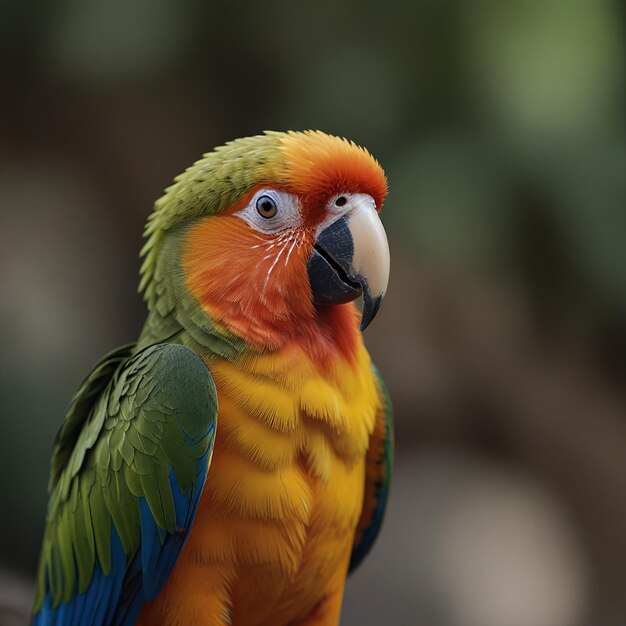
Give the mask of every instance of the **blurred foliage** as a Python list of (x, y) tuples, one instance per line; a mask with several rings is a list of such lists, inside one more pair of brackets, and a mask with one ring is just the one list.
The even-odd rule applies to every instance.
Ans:
[[(611, 509), (623, 495), (626, 440), (622, 383), (626, 372), (626, 9), (622, 2), (603, 0), (360, 1), (300, 3), (206, 2), (199, 0), (0, 0), (0, 56), (3, 69), (3, 97), (0, 101), (0, 324), (3, 350), (0, 356), (0, 486), (5, 497), (0, 518), (0, 562), (32, 573), (43, 521), (50, 443), (76, 382), (103, 352), (134, 337), (145, 313), (136, 288), (141, 229), (152, 203), (173, 176), (213, 145), (265, 129), (316, 128), (348, 137), (370, 148), (387, 170), (391, 192), (382, 216), (391, 235), (394, 266), (388, 302), (368, 339), (397, 401), (400, 458), (442, 445), (498, 458), (504, 465), (520, 467), (566, 507), (563, 515), (580, 535), (581, 550), (596, 581), (591, 602), (594, 624), (623, 623), (626, 609), (620, 583), (626, 575), (623, 508)], [(427, 607), (436, 574), (413, 569), (410, 587)], [(439, 607), (424, 623), (466, 625)], [(564, 407), (590, 384), (588, 411)], [(409, 498), (413, 464), (400, 467), (400, 492)], [(572, 483), (573, 476), (602, 476), (604, 490)], [(395, 536), (413, 532), (405, 518)], [(423, 521), (424, 546), (432, 527)], [(397, 540), (388, 553), (403, 555)], [(428, 490), (423, 474), (416, 488)], [(543, 624), (539, 617), (520, 626)], [(381, 556), (379, 566), (394, 568)]]

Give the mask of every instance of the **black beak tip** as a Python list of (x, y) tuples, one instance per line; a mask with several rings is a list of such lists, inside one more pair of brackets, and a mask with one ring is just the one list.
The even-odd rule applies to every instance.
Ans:
[(366, 290), (364, 290), (363, 299), (363, 308), (360, 326), (360, 330), (363, 331), (367, 328), (377, 314), (383, 299), (382, 295), (372, 298)]

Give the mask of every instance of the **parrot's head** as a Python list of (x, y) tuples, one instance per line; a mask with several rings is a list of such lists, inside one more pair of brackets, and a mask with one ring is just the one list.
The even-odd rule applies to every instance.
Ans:
[(389, 273), (389, 251), (386, 235), (378, 214), (387, 192), (386, 178), (380, 165), (366, 150), (346, 140), (316, 131), (282, 133), (274, 132), (234, 141), (212, 151), (181, 175), (156, 204), (147, 226), (141, 287), (150, 308), (167, 307), (165, 302), (194, 303), (218, 327), (257, 346), (274, 348), (297, 336), (313, 336), (316, 341), (345, 343), (347, 334), (358, 333), (358, 317), (351, 302), (362, 295), (363, 303), (360, 326), (363, 330), (374, 318), (385, 294)]

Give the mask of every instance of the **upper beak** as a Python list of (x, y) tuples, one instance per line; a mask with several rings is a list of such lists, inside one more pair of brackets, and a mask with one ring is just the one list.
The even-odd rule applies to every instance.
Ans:
[(371, 197), (365, 194), (352, 195), (352, 208), (345, 214), (318, 232), (316, 241), (308, 263), (308, 273), (315, 304), (339, 304), (351, 301), (363, 294), (363, 307), (360, 329), (364, 330), (374, 318), (384, 297), (388, 283), (390, 262), (389, 249), (386, 234)]

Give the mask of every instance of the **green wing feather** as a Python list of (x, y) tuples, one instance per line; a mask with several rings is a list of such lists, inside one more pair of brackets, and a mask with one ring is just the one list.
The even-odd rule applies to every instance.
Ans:
[(68, 461), (79, 435), (98, 396), (105, 389), (118, 367), (131, 356), (134, 348), (132, 343), (119, 348), (103, 357), (81, 384), (73, 398), (64, 421), (56, 436), (51, 464), (51, 472), (49, 486), (49, 492), (53, 491)]
[[(104, 358), (81, 385), (56, 440), (52, 463), (49, 510), (38, 572), (35, 614), (45, 606), (53, 610), (89, 588), (97, 564), (106, 577), (112, 570), (112, 533), (117, 531), (128, 566), (148, 538), (143, 536), (141, 503), (146, 503), (158, 530), (154, 563), (158, 560), (160, 549), (169, 535), (183, 539), (191, 525), (212, 452), (217, 415), (217, 395), (211, 375), (200, 357), (190, 349), (180, 345), (158, 344), (131, 356), (132, 346), (121, 348)], [(159, 565), (158, 585), (162, 583), (163, 568), (173, 566), (177, 552), (173, 552), (173, 562)], [(143, 579), (151, 575), (144, 562)]]

